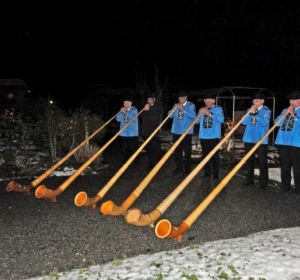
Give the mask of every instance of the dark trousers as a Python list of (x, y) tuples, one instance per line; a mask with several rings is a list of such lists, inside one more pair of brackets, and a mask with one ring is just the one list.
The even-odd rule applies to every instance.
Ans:
[[(191, 159), (192, 139), (192, 135), (188, 134), (179, 145), (176, 149), (175, 152), (175, 160), (176, 168), (179, 172), (182, 171), (189, 173), (191, 170)], [(173, 138), (174, 142), (182, 135), (179, 135), (173, 134)]]
[[(214, 155), (207, 163), (204, 168), (205, 175), (210, 176), (213, 172), (213, 176), (216, 178), (220, 177), (219, 176), (219, 164), (220, 160), (219, 153), (219, 149)], [(202, 154), (202, 158), (205, 158), (214, 147), (219, 143), (219, 139), (201, 139)]]
[(280, 157), (281, 173), (281, 178), (282, 188), (286, 190), (289, 190), (291, 185), (291, 168), (293, 167), (294, 180), (295, 184), (296, 192), (300, 194), (300, 148), (296, 147), (280, 145), (278, 145), (279, 153)]
[[(268, 164), (267, 159), (268, 145), (264, 144), (259, 146), (259, 147), (256, 151), (247, 161), (246, 168), (247, 166), (247, 180), (249, 181), (253, 181), (254, 179), (255, 156), (255, 154), (257, 155), (259, 163), (259, 168), (260, 172), (259, 181), (260, 187), (265, 188), (268, 184), (269, 179), (268, 172)], [(251, 143), (245, 143), (245, 152), (248, 153), (255, 144)]]
[[(162, 156), (161, 148), (160, 144), (160, 140), (158, 136), (156, 136), (151, 139), (151, 140), (146, 146), (147, 153), (148, 159), (148, 168), (151, 168), (159, 161)], [(149, 136), (144, 136), (145, 141)]]
[[(120, 137), (120, 141), (122, 154), (122, 163), (125, 163), (138, 148), (138, 137)], [(135, 160), (136, 164), (138, 162), (138, 158), (136, 158)]]

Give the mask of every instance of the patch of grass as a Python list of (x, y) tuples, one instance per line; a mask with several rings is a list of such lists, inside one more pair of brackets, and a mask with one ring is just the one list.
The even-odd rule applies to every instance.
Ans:
[(228, 267), (234, 275), (238, 275), (238, 273), (234, 265), (229, 265)]
[(199, 280), (199, 279), (196, 275), (192, 274), (193, 275), (189, 275), (185, 273), (184, 273), (180, 276), (186, 278), (188, 280)]
[(119, 259), (113, 259), (112, 264), (115, 266), (119, 266), (121, 264), (121, 260)]
[(51, 275), (49, 276), (56, 280), (58, 280), (60, 278), (58, 270), (55, 270), (51, 271), (49, 275)]
[(162, 265), (159, 263), (155, 263), (157, 262), (153, 261), (150, 263), (150, 266), (153, 266), (158, 268)]
[(203, 254), (199, 252), (198, 251), (197, 255), (199, 259), (202, 259), (203, 258)]
[(223, 271), (218, 275), (219, 279), (223, 279), (228, 280), (229, 278), (228, 274), (225, 272)]
[(88, 270), (87, 268), (80, 268), (79, 273), (80, 274), (84, 274), (89, 271)]
[(226, 257), (226, 253), (225, 252), (221, 252), (220, 255), (224, 257), (225, 255)]
[(255, 278), (253, 277), (249, 277), (248, 280), (255, 280)]
[(159, 273), (158, 276), (157, 274), (153, 280), (163, 280), (164, 278), (162, 273)]
[(189, 246), (190, 251), (191, 250), (199, 248), (199, 245), (195, 244), (193, 244)]
[(267, 279), (263, 277), (259, 277), (258, 280), (265, 280)]

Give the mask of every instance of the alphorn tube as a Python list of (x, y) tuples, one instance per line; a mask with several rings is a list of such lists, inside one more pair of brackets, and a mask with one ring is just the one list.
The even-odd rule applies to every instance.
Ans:
[(90, 140), (97, 134), (102, 130), (115, 118), (117, 114), (116, 114), (98, 129), (83, 141), (76, 147), (51, 167), (38, 177), (27, 185), (22, 185), (14, 181), (10, 181), (7, 185), (6, 187), (6, 191), (11, 192), (9, 191), (22, 192), (28, 192), (39, 184), (46, 178), (55, 170), (60, 166), (67, 160), (75, 153), (85, 144)]
[(190, 129), (192, 128), (200, 116), (200, 114), (198, 114), (185, 131), (165, 154), (136, 188), (127, 198), (120, 206), (116, 205), (113, 201), (110, 200), (103, 203), (100, 207), (100, 212), (105, 215), (111, 215), (115, 216), (119, 215), (124, 214), (135, 201), (141, 194), (151, 181), (175, 150), (185, 137)]
[[(248, 111), (242, 118), (228, 133), (210, 152), (181, 183), (156, 207), (156, 209), (148, 214), (143, 214), (140, 210), (135, 208), (128, 210), (125, 216), (125, 221), (129, 224), (140, 226), (153, 225), (156, 220), (165, 212), (187, 186), (202, 169), (220, 148), (231, 136), (244, 120), (249, 114)], [(157, 215), (158, 212), (161, 215)]]
[(255, 152), (262, 143), (278, 125), (288, 113), (287, 112), (282, 116), (278, 120), (269, 130), (252, 148), (240, 161), (222, 180), (214, 189), (194, 210), (181, 224), (179, 227), (172, 226), (171, 222), (165, 218), (157, 223), (155, 229), (155, 233), (158, 238), (171, 238), (181, 240), (183, 235), (193, 224), (209, 205), (223, 189), (246, 162)]
[(96, 195), (96, 196), (92, 198), (88, 197), (87, 193), (85, 192), (80, 192), (75, 196), (74, 201), (75, 205), (79, 207), (84, 206), (95, 208), (97, 202), (105, 196), (105, 195), (115, 183), (119, 178), (126, 170), (143, 149), (151, 140), (155, 135), (167, 121), (174, 112), (176, 110), (172, 110), (168, 115), (159, 125), (152, 133), (136, 151), (117, 172), (106, 184)]
[(93, 163), (100, 154), (118, 137), (133, 121), (137, 119), (137, 117), (145, 110), (143, 109), (133, 118), (121, 129), (104, 145), (89, 159), (65, 181), (55, 190), (48, 189), (46, 186), (42, 185), (36, 188), (35, 195), (37, 199), (43, 198), (47, 199), (51, 201), (55, 201), (57, 196), (61, 193), (79, 176), (89, 165)]

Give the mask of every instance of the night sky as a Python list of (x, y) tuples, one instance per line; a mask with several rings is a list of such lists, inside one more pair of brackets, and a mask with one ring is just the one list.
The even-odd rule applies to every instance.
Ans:
[(13, 3), (8, 7), (2, 7), (1, 49), (0, 56), (1, 60), (0, 73), (1, 78), (23, 78), (35, 92), (68, 98), (72, 96), (79, 98), (84, 95), (88, 86), (95, 84), (103, 84), (115, 88), (135, 88), (136, 72), (145, 72), (149, 79), (153, 78), (155, 64), (161, 73), (168, 76), (170, 91), (198, 89), (227, 86), (243, 86), (266, 87), (276, 92), (296, 88), (300, 61), (300, 5), (290, 1), (207, 1), (193, 0), (177, 1), (171, 0), (149, 1), (118, 1), (108, 0), (94, 1), (92, 5), (87, 1), (60, 1), (41, 1), (35, 4)]

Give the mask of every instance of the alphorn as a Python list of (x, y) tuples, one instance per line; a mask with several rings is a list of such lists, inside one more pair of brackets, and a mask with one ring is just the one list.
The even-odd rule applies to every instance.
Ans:
[(171, 222), (169, 220), (165, 219), (160, 220), (156, 225), (155, 229), (155, 233), (158, 238), (172, 238), (177, 240), (181, 240), (183, 235), (193, 224), (209, 205), (217, 196), (223, 189), (246, 162), (255, 152), (262, 143), (279, 124), (288, 113), (287, 112), (282, 116), (278, 120), (268, 131), (252, 148), (240, 161), (221, 181), (210, 193), (193, 211), (181, 224), (179, 227), (172, 226)]
[(140, 153), (143, 149), (151, 140), (155, 135), (167, 121), (174, 112), (176, 110), (172, 110), (168, 115), (159, 125), (152, 133), (128, 160), (123, 165), (117, 172), (106, 184), (96, 195), (95, 197), (88, 197), (87, 193), (83, 191), (78, 193), (75, 197), (74, 200), (75, 205), (79, 207), (85, 206), (95, 208), (98, 201), (102, 199), (111, 188), (130, 165)]
[(80, 144), (67, 154), (60, 160), (42, 174), (34, 180), (27, 185), (22, 185), (14, 181), (11, 181), (7, 184), (6, 189), (9, 193), (10, 191), (21, 192), (28, 192), (33, 188), (37, 186), (45, 179), (54, 171), (73, 155), (75, 153), (84, 145), (109, 124), (117, 115), (116, 113), (112, 118), (111, 118), (104, 124), (98, 129), (83, 141)]
[(221, 147), (231, 136), (244, 120), (249, 114), (248, 111), (241, 119), (228, 133), (209, 153), (192, 171), (161, 203), (151, 212), (147, 214), (142, 213), (140, 209), (135, 208), (128, 210), (125, 216), (125, 221), (129, 224), (140, 226), (144, 226), (148, 225), (152, 226), (157, 219), (165, 212), (187, 186), (202, 169), (207, 163)]
[(40, 185), (35, 191), (35, 197), (39, 199), (42, 198), (47, 199), (53, 202), (55, 202), (58, 195), (59, 195), (78, 177), (89, 165), (93, 163), (100, 154), (119, 136), (131, 123), (137, 119), (140, 114), (145, 110), (143, 109), (136, 115), (121, 129), (105, 144), (89, 159), (81, 166), (66, 180), (58, 187), (54, 190), (49, 189), (44, 185)]
[(124, 201), (120, 206), (116, 205), (113, 201), (110, 200), (103, 203), (100, 207), (100, 212), (105, 215), (109, 215), (116, 216), (124, 214), (129, 208), (137, 199), (148, 185), (151, 181), (175, 150), (178, 146), (183, 140), (189, 131), (195, 124), (200, 116), (199, 113), (184, 132), (159, 161), (148, 174), (140, 183), (136, 188)]

